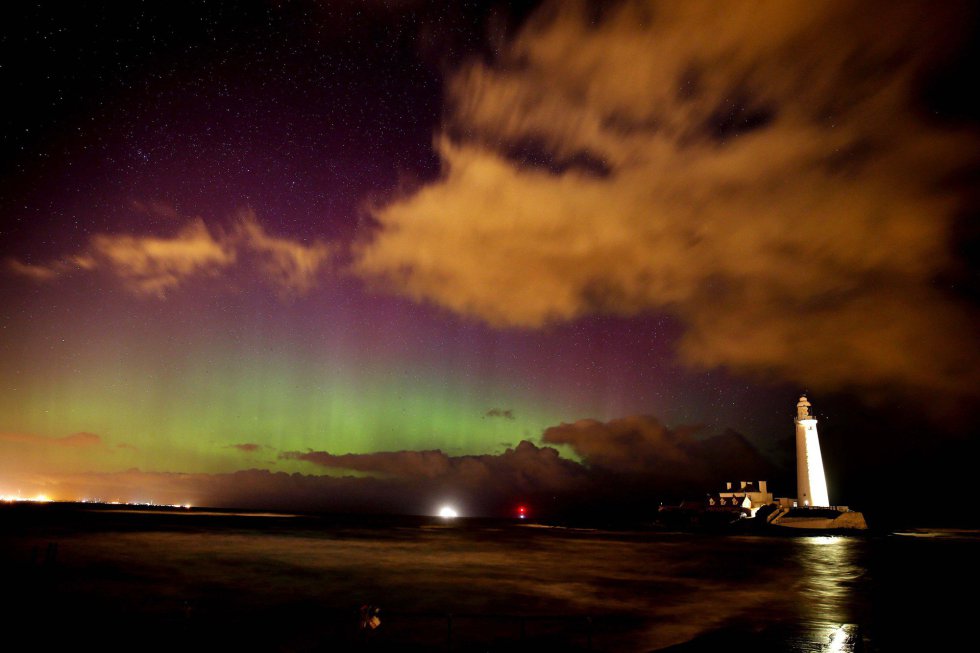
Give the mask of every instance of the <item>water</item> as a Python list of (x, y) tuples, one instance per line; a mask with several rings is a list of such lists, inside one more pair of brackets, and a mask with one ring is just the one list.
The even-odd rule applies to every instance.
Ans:
[[(0, 550), (10, 632), (22, 632), (46, 651), (85, 643), (106, 650), (230, 649), (300, 651), (343, 650), (591, 650), (604, 651), (713, 650), (733, 644), (751, 645), (756, 650), (942, 650), (971, 635), (972, 602), (956, 598), (957, 591), (975, 589), (980, 538), (975, 532), (941, 531), (866, 537), (788, 537), (696, 535), (546, 528), (501, 522), (425, 519), (326, 519), (254, 515), (97, 511), (38, 506), (0, 509)], [(358, 606), (379, 606), (382, 626), (368, 634), (358, 629)]]

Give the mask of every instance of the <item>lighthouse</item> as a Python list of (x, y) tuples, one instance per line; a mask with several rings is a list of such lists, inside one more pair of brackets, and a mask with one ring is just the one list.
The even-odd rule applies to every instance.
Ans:
[(800, 507), (825, 507), (830, 505), (826, 481), (817, 431), (817, 419), (809, 413), (811, 405), (804, 394), (797, 404), (797, 415), (795, 419), (796, 431), (797, 481), (798, 489), (797, 502)]

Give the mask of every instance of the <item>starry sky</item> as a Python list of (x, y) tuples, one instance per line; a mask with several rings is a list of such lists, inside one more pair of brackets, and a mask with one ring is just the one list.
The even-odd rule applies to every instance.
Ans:
[(629, 495), (638, 501), (722, 481), (725, 474), (767, 474), (791, 491), (792, 417), (798, 393), (807, 389), (820, 417), (833, 500), (880, 501), (867, 472), (896, 483), (922, 463), (976, 450), (976, 431), (967, 414), (978, 398), (976, 182), (979, 110), (966, 91), (977, 56), (977, 14), (969, 5), (830, 2), (815, 8), (799, 4), (427, 2), (405, 2), (39, 3), (4, 9), (0, 78), (7, 93), (0, 157), (0, 494), (317, 509), (425, 512), (450, 499), (474, 513), (496, 514), (529, 497), (551, 510)]

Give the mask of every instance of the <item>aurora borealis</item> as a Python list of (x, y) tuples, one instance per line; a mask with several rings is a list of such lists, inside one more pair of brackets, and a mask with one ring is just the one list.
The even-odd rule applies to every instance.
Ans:
[(672, 479), (695, 487), (721, 469), (699, 443), (721, 434), (749, 469), (760, 470), (759, 451), (779, 468), (797, 391), (811, 389), (827, 435), (828, 475), (861, 499), (876, 497), (855, 475), (888, 436), (895, 445), (895, 478), (918, 456), (974, 447), (975, 428), (963, 418), (978, 396), (976, 222), (977, 106), (966, 99), (962, 76), (976, 60), (976, 11), (967, 5), (828, 3), (817, 8), (787, 3), (714, 7), (709, 3), (445, 3), (419, 2), (251, 2), (233, 7), (153, 4), (19, 7), (5, 10), (2, 79), (15, 103), (3, 124), (0, 361), (0, 494), (41, 493), (70, 500), (87, 491), (108, 498), (211, 503), (422, 511), (448, 494), (486, 513), (524, 497), (593, 496), (618, 482), (663, 491)]

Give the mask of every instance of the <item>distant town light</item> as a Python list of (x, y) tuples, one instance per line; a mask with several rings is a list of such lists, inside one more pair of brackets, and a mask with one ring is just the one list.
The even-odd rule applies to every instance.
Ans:
[(439, 516), (443, 518), (450, 519), (455, 518), (459, 515), (456, 510), (450, 506), (447, 505), (442, 507), (439, 512)]
[[(193, 507), (191, 503), (175, 504), (160, 504), (150, 500), (130, 501), (120, 501), (116, 500), (108, 501), (98, 498), (87, 497), (75, 500), (80, 503), (90, 504), (120, 506), (157, 507), (177, 508), (189, 510)], [(0, 503), (51, 503), (57, 501), (44, 494), (39, 494), (33, 497), (27, 496), (0, 494)]]
[(39, 494), (34, 497), (24, 497), (17, 495), (0, 495), (0, 502), (9, 503), (18, 503), (22, 502), (35, 503), (47, 503), (53, 501), (47, 495)]

